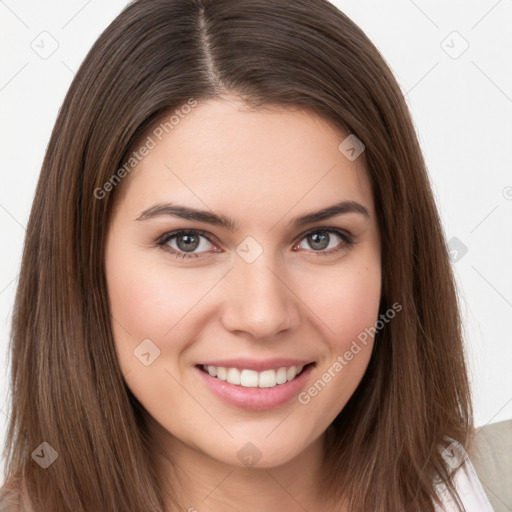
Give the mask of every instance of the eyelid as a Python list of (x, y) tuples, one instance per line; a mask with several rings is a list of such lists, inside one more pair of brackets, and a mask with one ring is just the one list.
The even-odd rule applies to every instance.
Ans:
[(312, 228), (299, 235), (296, 239), (298, 242), (307, 236), (312, 233), (323, 232), (333, 232), (337, 233), (342, 234), (347, 237), (347, 239), (353, 241), (353, 235), (347, 230), (339, 227), (333, 226), (327, 226), (324, 225)]
[[(317, 226), (309, 229), (297, 236), (293, 245), (295, 246), (310, 234), (321, 232), (328, 232), (333, 233), (342, 238), (344, 245), (341, 249), (332, 249), (328, 251), (317, 251), (311, 250), (307, 251), (315, 254), (319, 256), (332, 254), (347, 248), (355, 243), (353, 235), (345, 229), (332, 226)], [(203, 236), (212, 244), (216, 246), (221, 245), (214, 241), (217, 237), (203, 230), (194, 228), (186, 229), (182, 228), (168, 232), (159, 237), (155, 242), (158, 246), (163, 247), (172, 239), (182, 234), (191, 234)], [(205, 251), (198, 253), (193, 253), (179, 252), (173, 249), (164, 249), (168, 252), (175, 256), (180, 254), (184, 259), (202, 257), (201, 255), (209, 251)]]
[(207, 239), (211, 243), (217, 245), (221, 245), (216, 242), (212, 241), (217, 239), (216, 237), (210, 233), (199, 229), (191, 228), (189, 229), (180, 229), (167, 232), (160, 236), (155, 242), (158, 245), (163, 245), (167, 243), (171, 238), (179, 236), (181, 234), (191, 234), (200, 235)]

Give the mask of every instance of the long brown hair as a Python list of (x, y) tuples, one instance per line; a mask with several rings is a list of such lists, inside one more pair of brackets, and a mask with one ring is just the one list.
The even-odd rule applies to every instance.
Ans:
[[(13, 315), (10, 352), (12, 400), (6, 446), (6, 488), (23, 487), (35, 511), (116, 512), (164, 511), (164, 500), (150, 456), (151, 441), (143, 408), (126, 386), (115, 354), (104, 266), (105, 240), (113, 201), (118, 191), (111, 179), (125, 162), (131, 148), (159, 119), (192, 100), (205, 101), (225, 93), (234, 93), (256, 109), (274, 105), (311, 110), (362, 141), (366, 147), (362, 156), (371, 179), (382, 242), (382, 313), (397, 301), (404, 309), (377, 334), (369, 366), (358, 388), (332, 425), (334, 434), (326, 449), (324, 491), (334, 504), (346, 500), (351, 511), (433, 511), (434, 481), (436, 474), (453, 491), (447, 466), (437, 447), (446, 445), (445, 435), (466, 446), (474, 428), (456, 290), (444, 236), (419, 144), (403, 95), (384, 59), (363, 32), (327, 0), (141, 0), (130, 3), (97, 40), (74, 78), (58, 116), (44, 160), (29, 221)], [(32, 454), (45, 441), (59, 454), (57, 460), (43, 471)]]

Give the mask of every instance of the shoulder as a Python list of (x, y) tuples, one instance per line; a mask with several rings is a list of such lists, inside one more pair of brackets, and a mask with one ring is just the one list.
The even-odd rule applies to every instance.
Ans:
[(0, 489), (0, 512), (20, 512), (19, 498), (19, 494), (16, 487), (12, 485), (4, 484)]
[[(459, 497), (467, 512), (495, 512), (483, 488), (468, 454), (462, 445), (453, 439), (447, 438), (450, 443), (448, 446), (441, 449), (442, 456), (446, 461), (451, 471), (452, 478)], [(459, 510), (452, 498), (449, 494), (446, 485), (441, 483), (436, 485), (436, 490), (443, 504), (442, 508), (436, 505), (435, 512), (454, 512)]]
[(28, 494), (25, 484), (21, 484), (19, 480), (14, 481), (6, 481), (0, 488), (0, 512), (33, 512), (33, 508), (31, 500), (28, 498)]
[(475, 431), (471, 448), (469, 452), (476, 472), (493, 505), (496, 510), (512, 510), (512, 475), (512, 419), (479, 427)]

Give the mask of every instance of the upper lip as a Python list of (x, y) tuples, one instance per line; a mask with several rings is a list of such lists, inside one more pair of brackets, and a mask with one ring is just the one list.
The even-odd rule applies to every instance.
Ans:
[(277, 370), (282, 367), (304, 366), (314, 361), (289, 358), (276, 358), (263, 360), (259, 360), (246, 358), (235, 358), (237, 359), (221, 360), (215, 360), (198, 363), (198, 365), (212, 366), (229, 368), (248, 369), (260, 372), (271, 369)]

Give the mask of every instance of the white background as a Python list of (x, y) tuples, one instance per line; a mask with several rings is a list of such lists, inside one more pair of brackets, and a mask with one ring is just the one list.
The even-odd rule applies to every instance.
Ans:
[[(407, 99), (425, 156), (448, 241), (455, 237), (467, 248), (467, 253), (458, 252), (453, 263), (461, 297), (474, 399), (476, 425), (512, 418), (512, 337), (510, 333), (512, 308), (512, 0), (450, 1), (390, 0), (340, 0), (333, 2), (364, 30), (389, 63)], [(1, 231), (0, 280), (0, 443), (4, 440), (8, 412), (7, 345), (23, 240), (32, 200), (45, 149), (60, 106), (76, 70), (95, 40), (127, 3), (120, 0), (89, 0), (47, 1), (0, 0), (0, 68), (1, 142), (0, 227)], [(51, 49), (59, 45), (51, 56), (37, 54)]]

